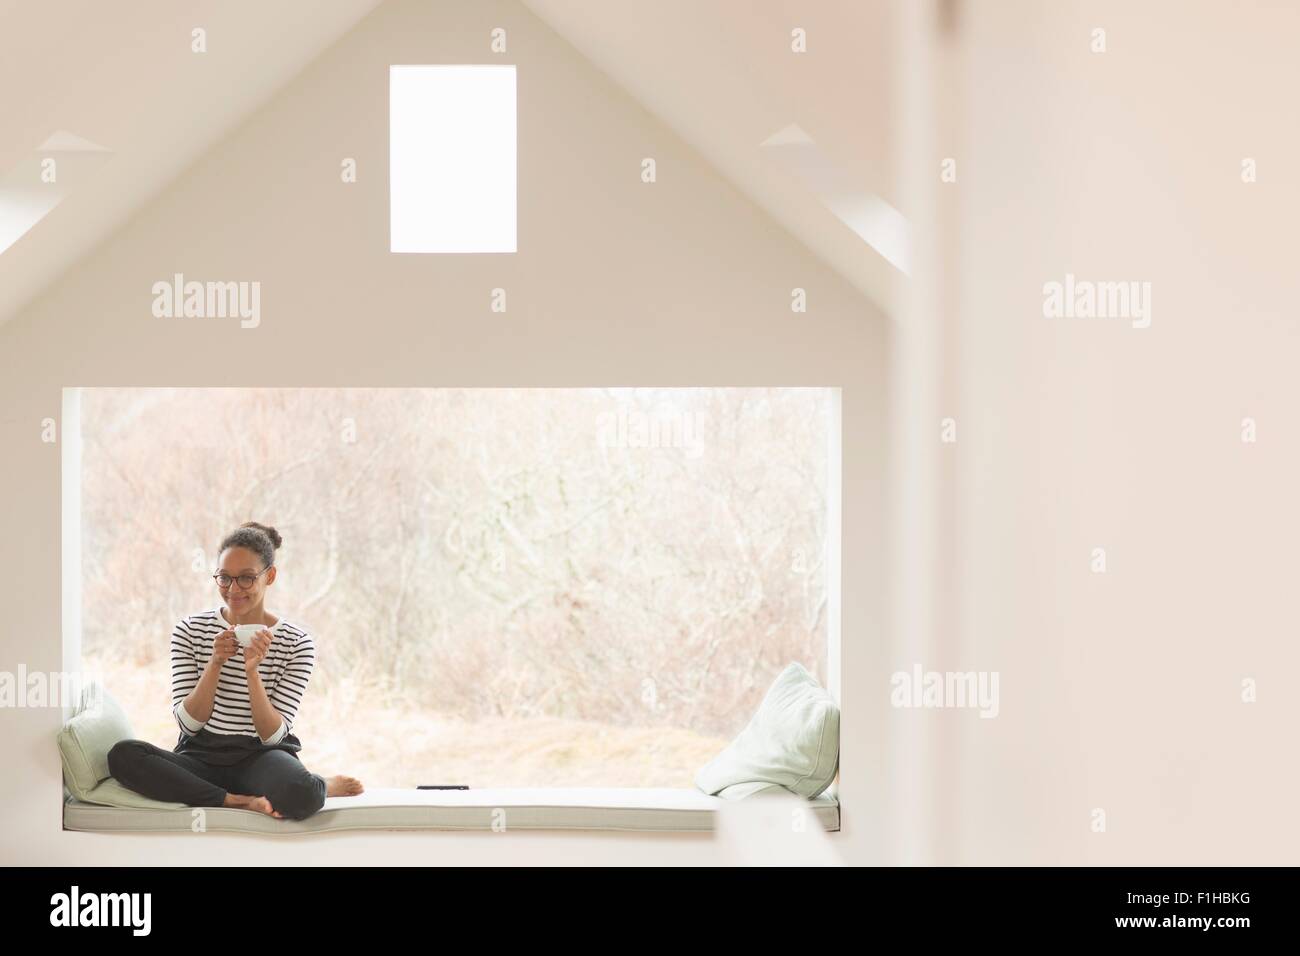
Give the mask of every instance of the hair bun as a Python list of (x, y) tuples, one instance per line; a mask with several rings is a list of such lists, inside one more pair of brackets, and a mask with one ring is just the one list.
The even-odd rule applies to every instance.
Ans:
[(253, 521), (249, 521), (241, 525), (241, 527), (248, 528), (254, 528), (261, 531), (266, 534), (271, 541), (274, 548), (278, 550), (281, 546), (282, 542), (282, 538), (278, 531), (273, 527), (264, 525)]

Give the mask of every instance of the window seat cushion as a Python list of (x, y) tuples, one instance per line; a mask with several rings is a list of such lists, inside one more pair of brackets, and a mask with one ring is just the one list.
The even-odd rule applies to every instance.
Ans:
[[(578, 829), (654, 831), (708, 831), (714, 828), (715, 815), (730, 801), (689, 788), (491, 788), (460, 790), (377, 789), (352, 797), (328, 797), (322, 810), (303, 821), (276, 819), (254, 811), (229, 808), (203, 808), (203, 826), (206, 830), (280, 835), (347, 830), (419, 830)], [(67, 792), (63, 812), (66, 830), (130, 832), (188, 832), (195, 828), (196, 807), (111, 807), (86, 802)], [(839, 830), (839, 802), (828, 793), (807, 801), (814, 818), (827, 830)]]
[[(741, 774), (742, 782), (721, 781), (715, 795), (693, 788), (489, 788), (465, 790), (370, 789), (358, 796), (328, 798), (321, 810), (305, 821), (276, 819), (254, 811), (220, 807), (203, 808), (203, 827), (209, 831), (285, 834), (340, 830), (445, 829), (452, 830), (505, 828), (712, 831), (717, 810), (736, 800), (766, 793), (789, 793), (786, 787)], [(58, 736), (64, 781), (63, 821), (66, 830), (144, 832), (187, 832), (196, 828), (195, 808), (153, 800), (126, 788), (108, 774), (107, 753), (117, 741), (134, 737), (127, 716), (100, 684), (87, 689)], [(804, 794), (815, 817), (827, 830), (839, 830), (838, 799), (820, 793)]]

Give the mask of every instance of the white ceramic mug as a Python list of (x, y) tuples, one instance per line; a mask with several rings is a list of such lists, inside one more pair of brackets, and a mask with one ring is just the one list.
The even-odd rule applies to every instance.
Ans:
[(254, 635), (264, 629), (270, 630), (266, 625), (260, 624), (241, 624), (236, 625), (232, 628), (238, 642), (241, 647), (248, 647)]

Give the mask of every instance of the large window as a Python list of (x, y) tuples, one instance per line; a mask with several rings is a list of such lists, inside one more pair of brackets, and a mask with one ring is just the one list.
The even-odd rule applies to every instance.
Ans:
[(306, 625), (317, 641), (318, 664), (295, 723), (305, 764), (321, 773), (349, 772), (373, 786), (692, 786), (693, 773), (745, 725), (775, 674), (796, 659), (826, 682), (828, 662), (828, 470), (832, 392), (811, 388), (555, 389), (206, 389), (88, 388), (80, 392), (83, 667), (101, 672), (141, 737), (170, 749), (177, 742), (169, 691), (169, 637), (178, 618), (221, 603), (211, 577), (221, 536), (249, 519), (277, 526), (284, 538), (267, 610)]

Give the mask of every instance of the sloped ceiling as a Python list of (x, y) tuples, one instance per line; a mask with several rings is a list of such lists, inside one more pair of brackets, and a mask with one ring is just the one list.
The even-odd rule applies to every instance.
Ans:
[[(654, 0), (521, 0), (530, 9), (677, 134), (693, 146), (747, 196), (888, 313), (903, 275), (894, 250), (906, 246), (906, 224), (898, 210), (894, 169), (894, 4), (889, 0)], [(800, 142), (792, 148), (764, 148), (765, 141), (786, 139), (793, 126)], [(804, 30), (806, 53), (791, 51), (792, 30)]]
[[(0, 255), (0, 323), (6, 320), (122, 223), (377, 5), (380, 0), (278, 0), (274, 2), (46, 0), (0, 0), (0, 175), (30, 162), (37, 149), (57, 132), (93, 142), (109, 153), (80, 181), (65, 183), (67, 196), (32, 229)], [(192, 51), (194, 29), (205, 30), (206, 53)]]
[[(890, 310), (899, 273), (843, 211), (846, 206), (893, 209), (890, 0), (763, 1), (522, 0), (523, 4), (716, 166), (733, 184), (882, 308)], [(278, 0), (270, 2), (143, 0), (113, 4), (92, 0), (0, 0), (0, 173), (30, 164), (37, 149), (55, 133), (93, 142), (109, 152), (81, 182), (64, 183), (65, 199), (0, 256), (0, 323), (12, 316), (372, 10), (380, 0)], [(810, 177), (788, 160), (791, 127), (835, 185)], [(805, 30), (807, 53), (791, 52), (791, 30)], [(192, 50), (194, 29), (205, 30), (206, 53)]]

